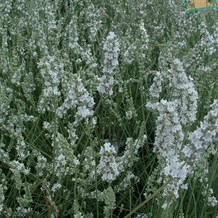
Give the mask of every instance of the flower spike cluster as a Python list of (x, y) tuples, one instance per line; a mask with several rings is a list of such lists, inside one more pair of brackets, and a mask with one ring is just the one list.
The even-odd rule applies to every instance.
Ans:
[(118, 57), (119, 47), (119, 43), (116, 36), (114, 32), (109, 32), (109, 33), (105, 41), (103, 46), (104, 56), (103, 71), (103, 75), (100, 79), (100, 84), (99, 82), (98, 90), (101, 94), (105, 94), (110, 96), (113, 94), (113, 90), (112, 90), (114, 82), (114, 76), (116, 68), (118, 64)]

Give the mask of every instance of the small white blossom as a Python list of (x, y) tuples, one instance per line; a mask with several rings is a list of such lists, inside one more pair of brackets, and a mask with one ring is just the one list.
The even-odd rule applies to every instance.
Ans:
[(114, 78), (115, 70), (118, 64), (118, 57), (119, 47), (119, 43), (116, 36), (114, 32), (109, 32), (109, 33), (104, 43), (103, 47), (104, 55), (104, 59), (103, 74), (101, 78), (100, 77), (100, 82), (98, 87), (98, 91), (102, 94), (111, 95), (113, 94), (112, 88), (114, 83)]
[(97, 167), (97, 173), (102, 176), (102, 180), (110, 182), (111, 181), (115, 180), (116, 178), (119, 174), (118, 164), (116, 161), (116, 151), (114, 147), (114, 146), (109, 143), (105, 143), (101, 148), (100, 153), (101, 158), (98, 166)]

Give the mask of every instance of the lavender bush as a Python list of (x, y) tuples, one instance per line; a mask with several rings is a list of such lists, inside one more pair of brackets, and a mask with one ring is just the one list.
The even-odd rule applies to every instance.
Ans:
[(218, 193), (217, 184), (218, 94), (218, 36), (217, 11), (213, 10), (191, 15), (187, 14), (182, 1), (144, 0), (134, 1), (54, 0), (42, 1), (7, 0), (0, 2), (0, 108), (0, 129), (1, 133), (0, 146), (0, 211), (1, 217), (144, 217), (216, 217), (218, 213), (217, 201)]

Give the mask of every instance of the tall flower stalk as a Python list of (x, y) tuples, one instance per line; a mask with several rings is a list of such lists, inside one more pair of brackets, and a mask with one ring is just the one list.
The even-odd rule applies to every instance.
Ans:
[(98, 88), (99, 93), (111, 96), (113, 93), (113, 87), (115, 78), (114, 77), (115, 72), (116, 68), (118, 65), (118, 57), (119, 47), (119, 43), (116, 36), (114, 32), (109, 32), (108, 36), (107, 36), (103, 46), (104, 56), (103, 68), (102, 72), (103, 74), (101, 78), (100, 77), (100, 82)]

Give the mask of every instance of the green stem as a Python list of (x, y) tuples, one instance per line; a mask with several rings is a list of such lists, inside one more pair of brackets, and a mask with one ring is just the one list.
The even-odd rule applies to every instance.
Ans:
[(153, 198), (159, 194), (166, 186), (170, 181), (169, 179), (167, 182), (158, 189), (151, 195), (136, 207), (128, 214), (123, 218), (127, 218), (132, 216), (130, 215), (132, 215), (138, 210), (144, 206), (146, 204)]

